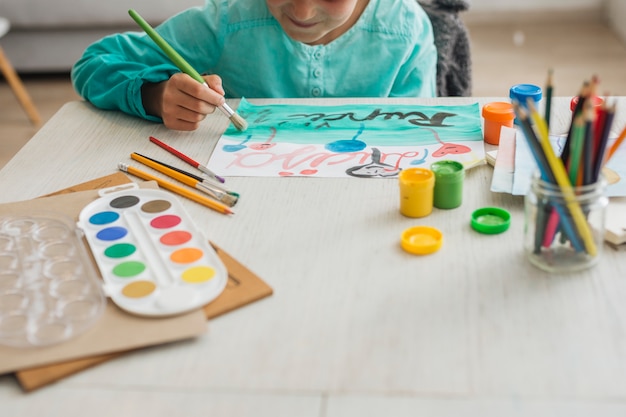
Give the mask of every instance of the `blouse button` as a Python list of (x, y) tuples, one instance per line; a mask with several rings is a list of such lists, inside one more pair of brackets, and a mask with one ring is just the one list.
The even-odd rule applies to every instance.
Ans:
[(311, 90), (311, 94), (315, 97), (316, 97), (320, 96), (321, 92), (321, 89), (317, 87), (316, 87)]

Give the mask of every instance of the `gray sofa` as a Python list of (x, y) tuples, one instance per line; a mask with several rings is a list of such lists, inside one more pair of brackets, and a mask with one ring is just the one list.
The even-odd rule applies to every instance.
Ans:
[(16, 70), (21, 73), (67, 72), (89, 44), (105, 35), (126, 30), (140, 30), (127, 13), (129, 8), (135, 9), (151, 24), (156, 25), (171, 15), (190, 7), (202, 5), (204, 0), (19, 0), (0, 0), (0, 16), (7, 18), (12, 26), (10, 32), (0, 39), (0, 44)]

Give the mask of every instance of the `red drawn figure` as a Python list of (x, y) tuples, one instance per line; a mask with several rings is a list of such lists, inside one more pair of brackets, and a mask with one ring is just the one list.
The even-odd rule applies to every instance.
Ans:
[(442, 141), (437, 133), (434, 129), (424, 128), (431, 131), (435, 137), (435, 138), (442, 146), (435, 151), (432, 155), (435, 159), (450, 154), (462, 154), (471, 152), (471, 148), (461, 144), (453, 143), (447, 143)]
[(260, 151), (269, 149), (276, 145), (275, 143), (270, 143), (274, 138), (275, 137), (277, 132), (276, 128), (272, 127), (269, 129), (271, 130), (271, 134), (269, 138), (263, 143), (255, 143), (248, 146), (251, 149)]

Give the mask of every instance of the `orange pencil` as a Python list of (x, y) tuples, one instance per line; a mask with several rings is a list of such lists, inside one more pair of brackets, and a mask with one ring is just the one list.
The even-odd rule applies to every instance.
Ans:
[(607, 154), (606, 160), (605, 163), (609, 163), (608, 162), (612, 156), (619, 147), (626, 137), (626, 127), (625, 127), (620, 134), (616, 140), (612, 145)]
[(224, 214), (235, 214), (229, 207), (214, 200), (181, 187), (175, 184), (140, 170), (127, 164), (120, 162), (117, 167), (122, 171), (123, 171), (148, 181), (155, 181), (159, 186), (214, 210)]

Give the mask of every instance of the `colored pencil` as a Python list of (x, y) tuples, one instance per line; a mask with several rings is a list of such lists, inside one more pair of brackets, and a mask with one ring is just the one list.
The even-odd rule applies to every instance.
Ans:
[(572, 185), (576, 185), (577, 181), (580, 164), (585, 136), (585, 124), (582, 115), (579, 114), (575, 119), (571, 140), (571, 154), (568, 166), (570, 182)]
[[(176, 51), (133, 9), (127, 11), (133, 19), (159, 47), (181, 71), (187, 74), (200, 83), (208, 86), (202, 76)], [(228, 104), (225, 103), (218, 107), (230, 120), (237, 129), (244, 132), (248, 126), (247, 122), (238, 114), (229, 107)]]
[(194, 188), (231, 207), (237, 202), (236, 198), (226, 193), (211, 188), (206, 185), (200, 180), (173, 169), (159, 162), (138, 153), (132, 153), (130, 158), (141, 163), (186, 185)]
[(546, 84), (546, 88), (545, 111), (545, 120), (548, 127), (550, 126), (551, 108), (553, 92), (553, 71), (551, 68), (548, 73), (548, 76)]
[(190, 157), (186, 155), (172, 147), (164, 143), (158, 139), (152, 136), (148, 139), (153, 143), (165, 150), (176, 156), (185, 162), (201, 171), (210, 177), (224, 184), (225, 179), (217, 175), (210, 170), (205, 166), (196, 161)]
[(593, 236), (584, 214), (576, 199), (573, 189), (570, 183), (563, 163), (555, 154), (550, 143), (548, 130), (544, 120), (537, 112), (532, 101), (529, 106), (531, 116), (537, 128), (539, 141), (548, 161), (549, 167), (553, 174), (564, 198), (565, 202), (574, 222), (575, 226), (583, 241), (587, 253), (591, 256), (596, 256), (597, 249), (593, 240)]
[(593, 181), (593, 165), (594, 143), (594, 126), (596, 117), (596, 113), (591, 100), (587, 100), (584, 107), (585, 125), (585, 136), (583, 144), (582, 159), (582, 185), (590, 185)]
[(604, 122), (602, 126), (602, 130), (598, 141), (596, 154), (595, 157), (593, 169), (593, 182), (598, 181), (605, 158), (605, 154), (611, 127), (615, 116), (615, 105), (607, 107), (604, 118)]
[(625, 127), (610, 148), (605, 159), (605, 165), (609, 161), (616, 151), (620, 146), (626, 137), (626, 127)]
[(138, 177), (147, 181), (155, 181), (159, 186), (214, 210), (224, 214), (234, 214), (234, 212), (227, 206), (212, 199), (199, 194), (157, 177), (121, 162), (118, 164), (118, 168), (122, 171)]
[(563, 163), (567, 163), (569, 156), (570, 141), (569, 138), (571, 138), (573, 126), (573, 121), (576, 115), (581, 113), (583, 109), (584, 104), (587, 100), (591, 88), (589, 82), (585, 81), (578, 96), (578, 101), (575, 108), (572, 113), (572, 122), (570, 126), (568, 134), (560, 156)]

